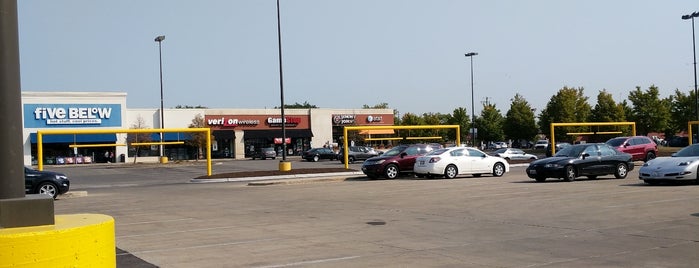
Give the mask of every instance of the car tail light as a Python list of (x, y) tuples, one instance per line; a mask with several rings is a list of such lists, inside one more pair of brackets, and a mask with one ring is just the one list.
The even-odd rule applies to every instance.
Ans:
[(430, 158), (430, 159), (429, 163), (435, 163), (441, 160), (441, 158), (439, 157), (434, 157)]

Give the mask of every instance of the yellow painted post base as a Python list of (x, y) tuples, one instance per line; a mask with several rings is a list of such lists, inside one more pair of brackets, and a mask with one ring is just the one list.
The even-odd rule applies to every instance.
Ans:
[(287, 161), (280, 161), (279, 164), (279, 171), (290, 171), (291, 169), (291, 162)]
[(168, 163), (168, 157), (164, 156), (163, 156), (161, 157), (160, 158), (160, 163), (164, 164)]
[(0, 228), (0, 267), (116, 267), (114, 219), (110, 216), (99, 214), (77, 214), (73, 215), (55, 215), (55, 225), (48, 225), (12, 228)]

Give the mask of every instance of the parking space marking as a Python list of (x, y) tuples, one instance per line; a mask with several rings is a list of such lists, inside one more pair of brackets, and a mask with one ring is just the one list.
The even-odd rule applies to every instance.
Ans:
[(358, 258), (362, 257), (360, 256), (349, 256), (345, 257), (335, 258), (324, 259), (305, 261), (278, 265), (262, 266), (257, 268), (273, 268), (286, 267), (299, 266), (329, 262), (347, 260)]

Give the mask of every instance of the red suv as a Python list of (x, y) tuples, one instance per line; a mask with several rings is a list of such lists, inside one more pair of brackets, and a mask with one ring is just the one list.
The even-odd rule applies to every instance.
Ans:
[(632, 160), (634, 161), (639, 160), (648, 161), (655, 158), (658, 152), (657, 145), (655, 142), (648, 137), (644, 136), (634, 136), (630, 137), (619, 137), (610, 139), (605, 143), (613, 147), (621, 152), (627, 153), (632, 155)]

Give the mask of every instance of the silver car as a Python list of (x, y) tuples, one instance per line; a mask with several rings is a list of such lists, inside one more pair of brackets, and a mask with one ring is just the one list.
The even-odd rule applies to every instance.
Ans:
[(510, 160), (535, 160), (539, 158), (535, 155), (527, 153), (520, 149), (512, 148), (503, 148), (495, 151), (493, 154), (502, 158), (509, 161)]
[(699, 182), (699, 176), (698, 172), (699, 162), (699, 144), (693, 144), (682, 149), (670, 157), (660, 157), (650, 160), (641, 166), (639, 170), (639, 179), (640, 179), (649, 184), (654, 185), (664, 182), (673, 181), (685, 181), (694, 180)]

